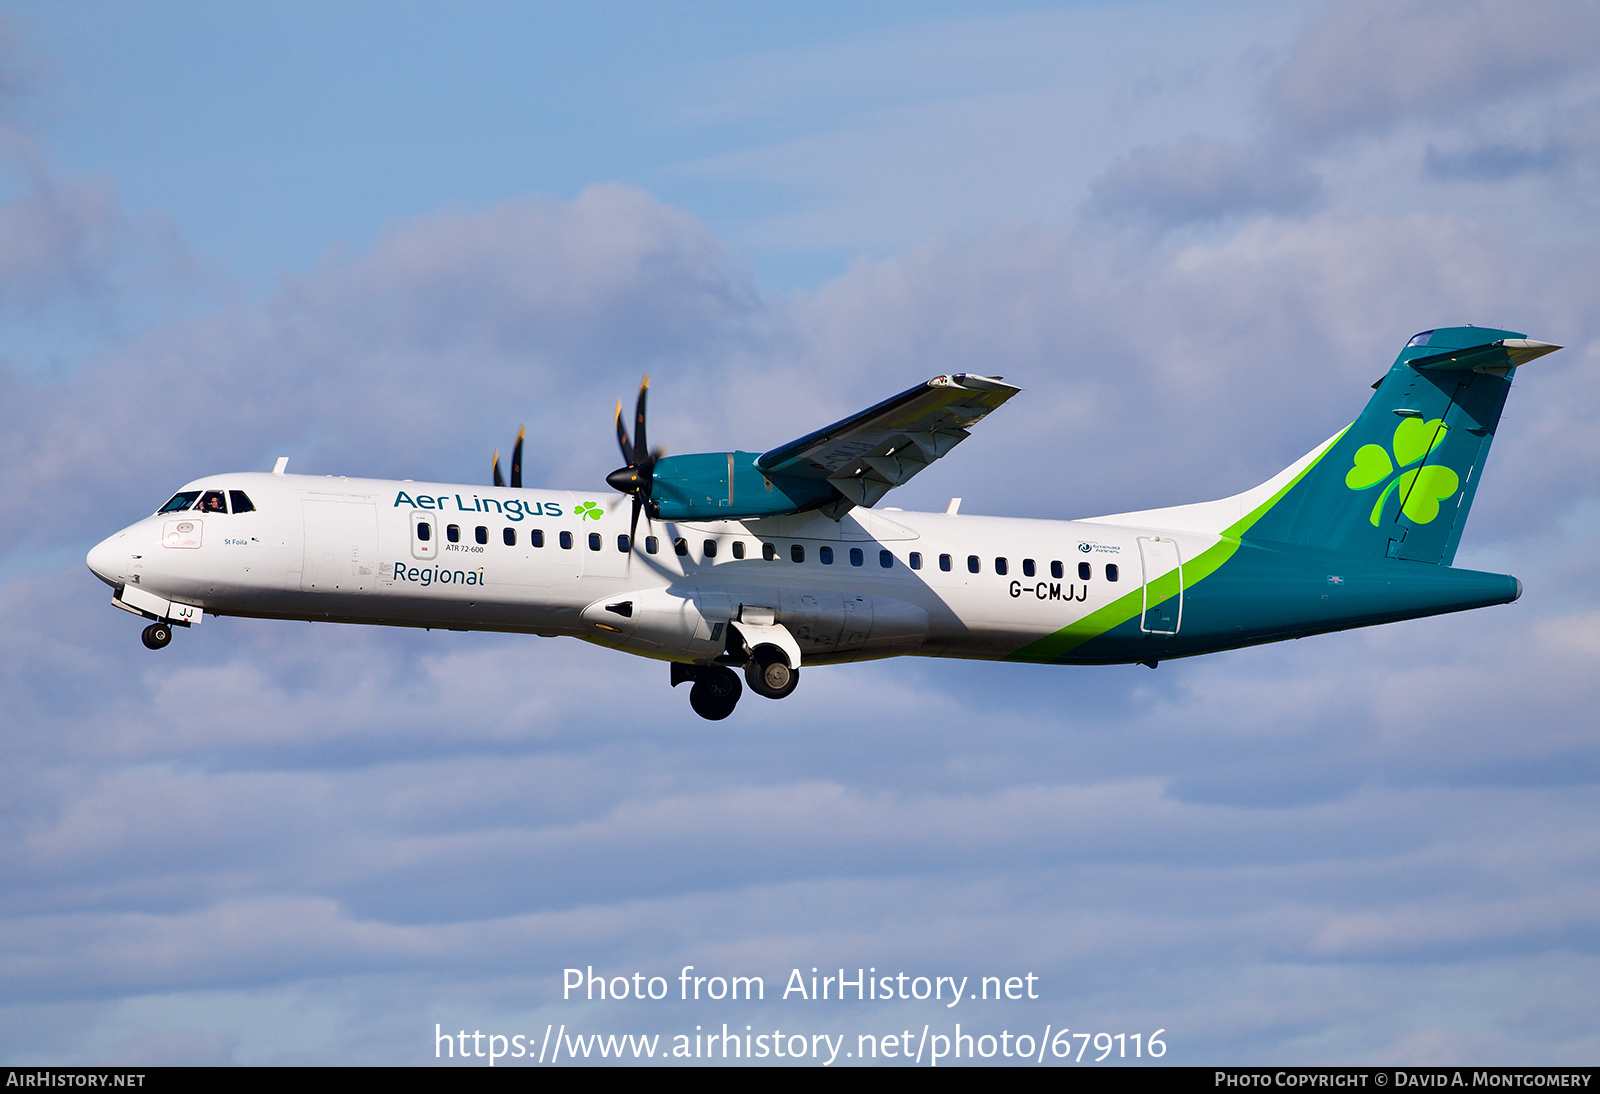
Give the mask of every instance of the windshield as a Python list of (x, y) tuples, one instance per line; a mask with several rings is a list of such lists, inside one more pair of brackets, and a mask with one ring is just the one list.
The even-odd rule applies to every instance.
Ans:
[(162, 507), (158, 511), (158, 513), (165, 513), (182, 511), (188, 509), (200, 495), (202, 491), (187, 491), (178, 493)]

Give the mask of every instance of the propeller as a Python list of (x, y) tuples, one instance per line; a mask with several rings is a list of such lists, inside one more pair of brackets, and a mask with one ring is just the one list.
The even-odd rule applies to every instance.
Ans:
[[(525, 427), (519, 426), (519, 431), (514, 445), (511, 461), (509, 485), (513, 488), (522, 488), (522, 456), (525, 434)], [(497, 487), (503, 487), (507, 485), (502, 476), (500, 466), (498, 449), (496, 448), (493, 460), (493, 484)]]
[(635, 537), (637, 522), (641, 509), (647, 507), (653, 480), (653, 472), (656, 461), (665, 454), (665, 449), (650, 450), (647, 446), (646, 411), (649, 377), (646, 373), (641, 384), (636, 406), (634, 434), (631, 442), (623, 419), (622, 404), (618, 401), (616, 413), (616, 429), (618, 441), (625, 465), (607, 476), (607, 484), (622, 493), (631, 495), (633, 499), (630, 527), (630, 544)]

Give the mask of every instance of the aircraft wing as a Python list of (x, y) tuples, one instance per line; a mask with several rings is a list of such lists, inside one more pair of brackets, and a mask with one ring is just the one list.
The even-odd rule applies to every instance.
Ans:
[(968, 428), (1022, 389), (995, 378), (961, 374), (937, 377), (859, 413), (761, 455), (755, 463), (764, 473), (827, 480), (852, 502), (870, 508), (892, 487), (902, 484), (968, 436)]

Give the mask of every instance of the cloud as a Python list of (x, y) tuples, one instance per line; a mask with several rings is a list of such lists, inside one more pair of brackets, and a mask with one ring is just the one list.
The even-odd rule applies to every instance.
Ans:
[(1584, 0), (1469, 0), (1350, 0), (1330, 4), (1306, 31), (1281, 70), (1268, 95), (1269, 108), (1286, 133), (1316, 144), (1359, 131), (1378, 132), (1404, 119), (1458, 117), (1497, 99), (1551, 86), (1600, 66), (1600, 12)]
[(1135, 148), (1090, 184), (1090, 209), (1101, 216), (1141, 218), (1164, 228), (1236, 214), (1261, 212), (1284, 214), (1304, 212), (1314, 205), (1322, 192), (1318, 178), (1292, 155), (1260, 146), (1245, 146), (1226, 141), (1191, 138), (1172, 146)]

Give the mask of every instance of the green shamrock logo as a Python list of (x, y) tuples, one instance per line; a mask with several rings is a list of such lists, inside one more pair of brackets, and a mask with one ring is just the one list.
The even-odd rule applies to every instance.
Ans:
[(603, 510), (595, 503), (587, 500), (576, 507), (573, 513), (584, 520), (590, 519), (599, 520), (603, 517)]
[[(1441, 501), (1453, 495), (1459, 487), (1459, 477), (1455, 471), (1440, 465), (1413, 467), (1443, 442), (1448, 431), (1439, 418), (1425, 421), (1419, 418), (1404, 418), (1396, 428), (1393, 438), (1394, 460), (1381, 445), (1367, 444), (1358, 449), (1346, 478), (1346, 485), (1353, 490), (1367, 490), (1389, 478), (1371, 510), (1370, 523), (1379, 526), (1381, 512), (1390, 493), (1397, 490), (1402, 500), (1401, 509), (1405, 517), (1418, 524), (1428, 524), (1438, 516)], [(1397, 467), (1405, 470), (1390, 480)]]

